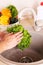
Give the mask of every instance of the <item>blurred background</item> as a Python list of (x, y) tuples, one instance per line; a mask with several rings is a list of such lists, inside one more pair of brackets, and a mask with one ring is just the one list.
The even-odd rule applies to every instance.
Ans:
[[(19, 10), (25, 7), (31, 7), (36, 8), (38, 4), (42, 1), (43, 1), (43, 0), (1, 0), (0, 3), (0, 8), (2, 8), (8, 5), (13, 3), (17, 8)], [(19, 5), (18, 6), (18, 4), (19, 4)]]
[[(41, 1), (42, 3), (43, 0), (1, 0), (0, 3), (0, 10), (5, 7), (11, 4), (15, 6), (17, 6), (15, 7), (19, 10), (17, 11), (21, 11), (23, 8), (29, 7), (27, 8), (33, 8), (37, 13), (37, 8)], [(22, 21), (20, 22), (23, 26), (32, 31), (33, 31), (34, 23), (34, 18), (32, 14), (28, 15), (30, 16), (27, 15), (27, 18), (26, 16), (24, 20), (20, 20)], [(26, 14), (28, 14), (27, 12)], [(31, 26), (31, 27), (30, 28), (30, 26)], [(42, 29), (42, 31), (43, 31), (43, 30)]]

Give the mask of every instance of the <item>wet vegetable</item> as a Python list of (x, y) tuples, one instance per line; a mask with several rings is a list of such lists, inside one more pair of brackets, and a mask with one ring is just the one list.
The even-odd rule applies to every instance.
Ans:
[(12, 16), (12, 17), (16, 18), (18, 14), (18, 11), (15, 6), (11, 5), (10, 5), (6, 8), (10, 9)]
[(0, 25), (9, 25), (9, 18), (6, 16), (2, 15), (0, 18)]
[(0, 25), (7, 25), (12, 24), (18, 22), (18, 12), (15, 6), (11, 5), (9, 5), (9, 6), (1, 10), (0, 15)]
[(11, 11), (7, 8), (3, 9), (2, 8), (1, 14), (2, 12), (2, 15), (9, 17), (9, 18), (13, 16), (11, 16)]
[(20, 31), (23, 33), (23, 37), (21, 41), (18, 45), (17, 47), (22, 50), (25, 50), (23, 49), (28, 48), (31, 42), (31, 37), (30, 33), (26, 30), (24, 29), (22, 25), (15, 25), (15, 26), (8, 28), (7, 27), (7, 32), (12, 33), (10, 32), (16, 33)]

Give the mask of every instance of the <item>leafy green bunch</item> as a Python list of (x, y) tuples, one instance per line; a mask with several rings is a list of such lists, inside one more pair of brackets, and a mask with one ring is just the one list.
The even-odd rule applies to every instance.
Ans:
[(7, 28), (7, 32), (12, 33), (10, 32), (16, 33), (20, 31), (23, 33), (23, 37), (21, 41), (18, 45), (17, 47), (22, 50), (25, 50), (23, 49), (28, 48), (31, 42), (31, 37), (30, 33), (26, 30), (24, 29), (22, 25), (17, 25)]
[(18, 11), (15, 6), (11, 5), (10, 5), (6, 8), (10, 9), (12, 17), (15, 18), (16, 18), (17, 14), (18, 16)]

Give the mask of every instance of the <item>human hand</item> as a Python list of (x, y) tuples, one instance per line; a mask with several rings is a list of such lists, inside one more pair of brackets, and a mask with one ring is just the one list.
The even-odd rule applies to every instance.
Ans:
[(4, 36), (5, 36), (6, 32), (0, 32), (0, 43), (2, 41)]
[(21, 40), (23, 36), (23, 33), (21, 32), (19, 32), (15, 34), (11, 33), (5, 35), (3, 41), (1, 43), (2, 47), (0, 48), (2, 48), (2, 52), (6, 50), (10, 49), (16, 46)]

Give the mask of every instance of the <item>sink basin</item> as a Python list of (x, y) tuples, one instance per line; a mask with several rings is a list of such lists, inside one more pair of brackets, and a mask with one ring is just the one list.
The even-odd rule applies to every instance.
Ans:
[(8, 65), (9, 63), (18, 65), (18, 64), (22, 65), (27, 64), (25, 65), (30, 64), (28, 65), (32, 64), (30, 65), (34, 64), (32, 65), (37, 64), (38, 64), (42, 62), (43, 64), (42, 60), (43, 62), (43, 49), (42, 51), (43, 47), (43, 36), (37, 33), (33, 32), (34, 33), (30, 32), (31, 36), (32, 36), (32, 40), (29, 48), (24, 49), (23, 51), (19, 49), (16, 47), (6, 51), (5, 50), (2, 54), (1, 52), (1, 56), (0, 59), (2, 57), (4, 59), (1, 59), (2, 61), (7, 62)]

